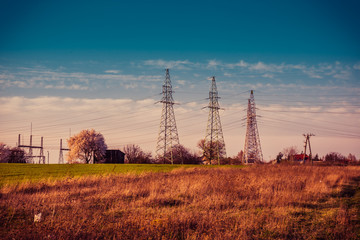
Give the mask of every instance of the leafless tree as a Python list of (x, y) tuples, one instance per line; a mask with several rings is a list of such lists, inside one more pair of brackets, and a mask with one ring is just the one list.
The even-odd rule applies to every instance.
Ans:
[(10, 148), (3, 143), (0, 143), (0, 163), (7, 163), (9, 159), (11, 152)]
[(225, 145), (218, 141), (211, 142), (213, 143), (207, 142), (206, 143), (205, 139), (201, 139), (198, 143), (198, 148), (200, 148), (202, 152), (204, 162), (209, 162), (210, 160), (214, 161), (210, 164), (214, 164), (217, 163), (217, 159), (219, 158), (221, 159), (225, 157)]
[(152, 157), (151, 152), (144, 152), (140, 147), (140, 146), (133, 144), (127, 144), (123, 149), (123, 150), (125, 154), (125, 161), (128, 163), (151, 163), (152, 161)]
[(293, 156), (299, 153), (299, 151), (296, 146), (289, 146), (291, 147), (284, 148), (282, 151), (283, 157), (287, 160), (291, 160), (289, 161), (293, 160)]
[(352, 162), (356, 162), (357, 161), (356, 156), (350, 153), (349, 154), (347, 158), (348, 160)]

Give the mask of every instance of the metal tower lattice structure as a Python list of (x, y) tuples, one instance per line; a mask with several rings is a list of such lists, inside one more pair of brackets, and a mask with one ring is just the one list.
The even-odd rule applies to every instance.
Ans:
[(164, 83), (162, 87), (162, 94), (163, 96), (160, 102), (163, 103), (162, 112), (156, 150), (157, 158), (165, 163), (169, 162), (173, 165), (173, 147), (179, 144), (179, 139), (176, 124), (175, 116), (173, 106), (175, 104), (172, 95), (173, 92), (170, 78), (169, 69), (166, 69), (166, 75)]
[(206, 107), (209, 108), (209, 112), (206, 132), (204, 144), (204, 161), (208, 161), (209, 165), (210, 164), (214, 163), (211, 161), (216, 160), (217, 164), (220, 164), (220, 158), (226, 156), (226, 152), (225, 143), (223, 135), (219, 112), (220, 107), (218, 100), (219, 99), (215, 79), (213, 75), (211, 87), (209, 93), (209, 105)]
[(246, 163), (258, 163), (263, 161), (263, 157), (261, 147), (259, 134), (257, 125), (256, 114), (255, 100), (254, 97), (253, 90), (251, 90), (250, 98), (248, 99), (247, 120), (247, 125), (245, 142), (243, 158), (243, 162)]

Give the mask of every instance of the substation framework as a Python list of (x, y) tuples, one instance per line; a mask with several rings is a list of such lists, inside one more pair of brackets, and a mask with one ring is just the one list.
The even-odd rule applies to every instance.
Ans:
[[(45, 158), (43, 150), (43, 137), (41, 137), (41, 145), (39, 146), (34, 146), (32, 145), (33, 141), (32, 140), (33, 135), (30, 135), (30, 140), (29, 145), (25, 145), (21, 144), (21, 134), (19, 134), (18, 137), (18, 144), (17, 144), (19, 148), (28, 148), (29, 150), (27, 155), (26, 158), (30, 159), (30, 162), (28, 163), (37, 163), (33, 160), (37, 158), (38, 158), (38, 162), (39, 164), (41, 163), (45, 164)], [(33, 155), (33, 149), (39, 149), (39, 155)]]

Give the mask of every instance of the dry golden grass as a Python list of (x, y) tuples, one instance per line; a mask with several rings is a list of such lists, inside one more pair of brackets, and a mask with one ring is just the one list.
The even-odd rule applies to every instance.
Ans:
[[(359, 204), (360, 194), (359, 187), (360, 167), (264, 166), (254, 166), (245, 169), (225, 168), (203, 168), (177, 169), (167, 173), (149, 173), (138, 175), (93, 176), (42, 183), (22, 184), (15, 186), (6, 186), (1, 189), (0, 208), (0, 234), (3, 239), (21, 238), (36, 239), (95, 239), (99, 238), (132, 239), (355, 239), (359, 238)], [(34, 214), (42, 213), (41, 222), (34, 222)]]

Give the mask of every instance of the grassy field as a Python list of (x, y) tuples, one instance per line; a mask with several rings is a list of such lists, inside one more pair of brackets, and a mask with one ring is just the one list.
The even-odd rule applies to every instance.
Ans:
[[(244, 168), (195, 167), (168, 169), (150, 171), (146, 170), (141, 174), (97, 174), (71, 178), (60, 178), (54, 181), (25, 182), (3, 185), (0, 190), (0, 236), (4, 239), (104, 239), (272, 239), (360, 239), (360, 167), (334, 167), (271, 165), (263, 165)], [(34, 222), (34, 215), (41, 213), (40, 222)]]
[[(160, 165), (152, 164), (60, 164), (17, 164), (0, 164), (0, 186), (11, 184), (16, 184), (24, 182), (35, 182), (53, 180), (58, 180), (62, 178), (69, 178), (93, 175), (104, 176), (114, 174), (138, 174), (146, 172), (168, 172), (177, 168), (190, 168), (195, 166), (189, 165), (170, 165), (158, 164)], [(210, 166), (202, 166), (206, 168)]]

